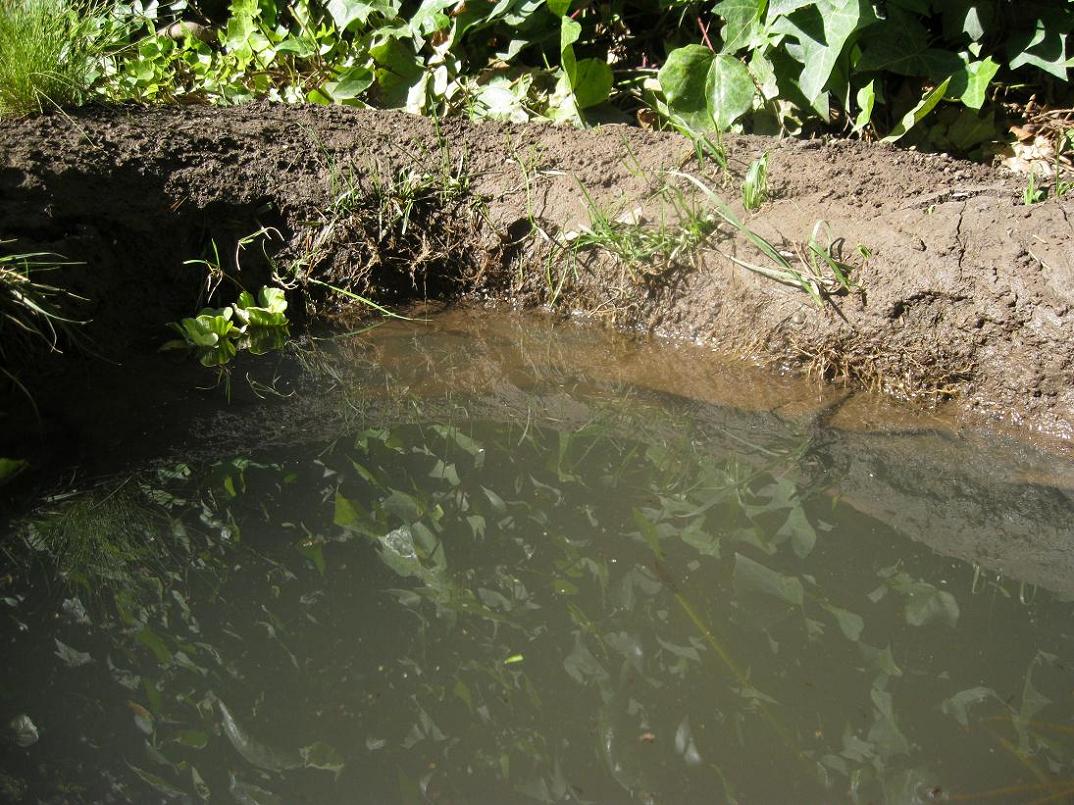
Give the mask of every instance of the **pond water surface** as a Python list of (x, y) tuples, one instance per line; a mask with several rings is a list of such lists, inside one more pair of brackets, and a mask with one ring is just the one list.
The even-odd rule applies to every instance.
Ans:
[[(472, 332), (450, 318), (433, 324), (401, 323), (269, 359), (252, 385), (233, 377), (233, 401), (215, 391), (179, 430), (219, 446), (159, 445), (159, 457), (58, 487), (9, 519), (5, 541), (9, 569), (0, 600), (2, 659), (0, 799), (31, 802), (450, 803), (475, 802), (1060, 802), (1074, 798), (1074, 577), (1069, 573), (1072, 502), (1067, 472), (1043, 458), (922, 427), (866, 431), (828, 427), (824, 394), (785, 406), (789, 386), (736, 390), (757, 403), (750, 411), (650, 380), (664, 370), (695, 390), (708, 387), (699, 352), (649, 351), (607, 334), (494, 317)], [(745, 369), (729, 388), (767, 377)]]

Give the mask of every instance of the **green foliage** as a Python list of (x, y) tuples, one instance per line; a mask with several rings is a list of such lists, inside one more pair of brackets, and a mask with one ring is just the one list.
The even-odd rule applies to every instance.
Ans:
[[(687, 45), (672, 51), (659, 75), (657, 105), (697, 129), (725, 129), (738, 122), (756, 129), (797, 130), (809, 122), (839, 123), (858, 132), (871, 127), (892, 141), (902, 137), (944, 101), (979, 112), (997, 80), (1041, 83), (1050, 80), (1066, 82), (1073, 61), (1066, 40), (1074, 22), (1074, 4), (1070, 0), (1048, 3), (1015, 3), (1010, 0), (957, 0), (953, 2), (898, 0), (875, 4), (862, 0), (723, 0), (713, 8), (721, 24), (718, 46)], [(713, 78), (717, 72), (726, 74), (722, 82)], [(700, 4), (683, 4), (683, 8), (701, 8)]]
[(1047, 194), (1046, 189), (1038, 186), (1037, 181), (1037, 175), (1036, 171), (1031, 171), (1028, 175), (1025, 188), (1023, 190), (1023, 203), (1028, 206), (1038, 203), (1044, 200)]
[(11, 105), (20, 114), (40, 107), (43, 97), (74, 103), (89, 81), (108, 100), (197, 101), (231, 104), (263, 97), (278, 101), (387, 107), (434, 115), (455, 113), (507, 121), (545, 120), (577, 124), (621, 119), (644, 104), (659, 110), (668, 125), (696, 137), (737, 127), (760, 132), (791, 132), (828, 127), (895, 140), (911, 135), (944, 149), (968, 151), (997, 136), (995, 90), (1001, 86), (1028, 88), (1057, 99), (1068, 93), (1072, 56), (1068, 33), (1074, 26), (1074, 0), (1019, 2), (1009, 0), (723, 0), (714, 4), (690, 0), (621, 0), (607, 5), (571, 0), (513, 0), (454, 3), (447, 0), (234, 0), (209, 18), (188, 2), (116, 4), (81, 17), (71, 0), (7, 0), (0, 35), (0, 85), (19, 88)]
[(191, 348), (197, 352), (200, 362), (207, 367), (226, 365), (235, 357), (239, 349), (245, 349), (254, 354), (261, 354), (280, 347), (286, 342), (288, 335), (287, 303), (283, 289), (265, 286), (261, 289), (256, 300), (248, 291), (242, 291), (237, 301), (224, 308), (203, 308), (196, 316), (169, 323), (169, 327), (177, 332), (182, 338), (167, 342), (162, 349)]
[(16, 117), (40, 111), (47, 107), (72, 105), (80, 102), (94, 78), (96, 48), (93, 21), (86, 17), (82, 6), (72, 0), (0, 0), (0, 118)]
[(127, 30), (127, 46), (109, 55), (100, 89), (107, 98), (170, 102), (185, 98), (224, 103), (237, 103), (264, 96), (277, 101), (403, 108), (416, 113), (460, 112), (493, 119), (524, 120), (540, 117), (581, 122), (583, 110), (603, 104), (613, 87), (613, 72), (605, 58), (579, 57), (578, 48), (587, 47), (593, 28), (574, 21), (555, 3), (475, 3), (466, 8), (438, 0), (418, 2), (395, 0), (296, 0), (232, 0), (224, 24), (192, 32), (167, 24), (183, 13), (184, 3), (125, 7), (119, 13)]

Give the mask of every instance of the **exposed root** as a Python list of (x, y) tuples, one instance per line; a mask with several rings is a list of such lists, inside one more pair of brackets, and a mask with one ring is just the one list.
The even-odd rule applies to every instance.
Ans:
[(952, 357), (938, 354), (921, 354), (884, 347), (872, 340), (854, 335), (832, 337), (816, 343), (790, 339), (787, 345), (800, 359), (807, 375), (821, 380), (883, 393), (905, 400), (934, 404), (960, 396), (975, 372), (975, 366)]

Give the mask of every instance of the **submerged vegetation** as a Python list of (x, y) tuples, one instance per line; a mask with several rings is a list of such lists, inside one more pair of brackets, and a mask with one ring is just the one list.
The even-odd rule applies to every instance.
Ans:
[[(583, 791), (586, 801), (693, 799), (700, 795), (768, 801), (793, 791), (800, 800), (905, 801), (924, 790), (969, 800), (1015, 792), (1045, 800), (1074, 788), (1064, 670), (1069, 641), (1053, 636), (1070, 615), (1070, 604), (961, 563), (953, 565), (828, 495), (841, 476), (814, 433), (758, 433), (754, 422), (685, 414), (683, 405), (654, 404), (625, 389), (586, 400), (576, 426), (538, 415), (506, 422), (435, 415), (417, 398), (399, 402), (417, 421), (368, 420), (321, 442), (202, 463), (170, 465), (47, 503), (19, 527), (37, 567), (61, 570), (62, 586), (42, 597), (26, 581), (7, 581), (2, 635), (12, 643), (7, 704), (44, 736), (84, 736), (69, 752), (34, 746), (30, 765), (5, 754), (4, 779), (41, 795), (74, 790), (86, 801), (233, 797), (239, 801), (351, 801), (357, 786), (375, 801), (421, 801), (420, 791), (458, 800), (558, 802)], [(444, 410), (465, 411), (478, 401), (454, 398)]]

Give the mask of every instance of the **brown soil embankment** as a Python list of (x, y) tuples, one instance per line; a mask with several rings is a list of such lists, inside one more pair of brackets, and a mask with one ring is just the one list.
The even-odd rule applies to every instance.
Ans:
[[(249, 287), (296, 265), (305, 274), (390, 304), (425, 297), (453, 299), (466, 295), (531, 304), (548, 303), (706, 344), (783, 367), (808, 369), (829, 379), (942, 404), (968, 415), (1067, 440), (1074, 438), (1074, 201), (1023, 206), (1019, 183), (987, 169), (949, 159), (857, 143), (728, 138), (731, 176), (697, 166), (692, 146), (680, 137), (615, 126), (591, 130), (431, 121), (397, 113), (258, 105), (232, 109), (178, 108), (57, 115), (0, 124), (0, 238), (15, 238), (17, 251), (52, 250), (85, 264), (63, 270), (64, 283), (91, 300), (89, 333), (106, 356), (137, 346), (154, 350), (166, 336), (161, 324), (193, 311), (206, 278), (204, 267), (183, 263), (220, 252), (222, 269)], [(657, 191), (665, 185), (692, 194), (694, 186), (676, 171), (698, 175), (730, 202), (738, 196), (737, 179), (751, 159), (769, 150), (771, 198), (745, 222), (789, 253), (801, 252), (819, 220), (824, 243), (838, 239), (862, 292), (833, 296), (820, 306), (804, 292), (743, 268), (729, 257), (760, 264), (766, 259), (726, 226), (712, 235), (702, 249), (666, 264), (629, 265), (602, 248), (570, 249), (569, 235), (591, 224), (590, 204), (637, 221), (649, 232), (678, 223)], [(238, 240), (268, 226), (267, 250)]]

